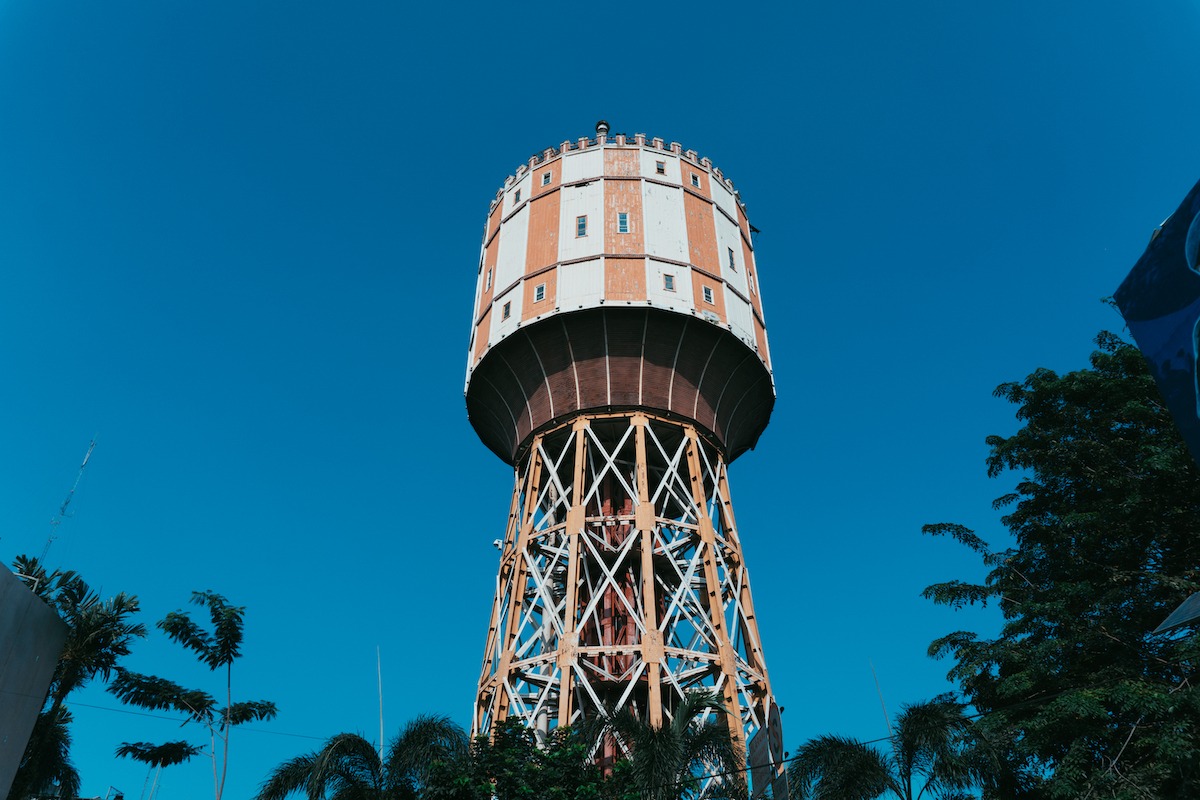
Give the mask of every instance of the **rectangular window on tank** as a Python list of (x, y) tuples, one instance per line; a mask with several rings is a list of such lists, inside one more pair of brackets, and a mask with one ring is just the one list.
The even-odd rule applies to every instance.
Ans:
[(511, 302), (505, 302), (502, 308), (502, 320), (507, 320), (511, 315)]
[(727, 248), (728, 254), (728, 265), (731, 270), (736, 271), (736, 265), (734, 251), (732, 248)]
[(713, 306), (714, 302), (714, 296), (712, 287), (707, 286), (702, 287), (703, 298), (704, 302)]
[(618, 233), (625, 234), (629, 233), (629, 227), (628, 212), (618, 212)]
[(660, 175), (665, 175), (665, 161), (655, 161), (656, 169), (656, 173)]
[(691, 173), (691, 186), (699, 188), (700, 186), (699, 176), (695, 173)]
[(663, 286), (664, 290), (674, 292), (675, 290), (675, 276), (672, 274), (663, 274)]
[(547, 170), (542, 176), (541, 185), (546, 186), (550, 184), (551, 180), (551, 172)]
[(542, 302), (545, 298), (546, 288), (546, 284), (543, 283), (536, 286), (534, 290), (534, 302)]
[(493, 271), (489, 268), (487, 272), (486, 277), (485, 291), (489, 291), (492, 286), (492, 277)]
[(587, 215), (577, 216), (576, 224), (577, 226), (577, 237), (583, 237), (587, 235)]

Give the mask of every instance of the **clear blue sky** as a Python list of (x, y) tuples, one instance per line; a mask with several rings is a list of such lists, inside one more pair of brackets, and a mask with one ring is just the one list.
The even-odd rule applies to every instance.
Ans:
[[(481, 230), (492, 193), (530, 153), (590, 133), (601, 116), (617, 131), (674, 139), (710, 158), (739, 185), (752, 219), (780, 401), (762, 442), (731, 469), (732, 489), (788, 748), (826, 731), (872, 739), (886, 733), (870, 666), (874, 664), (889, 712), (944, 690), (947, 665), (926, 658), (928, 641), (958, 627), (995, 630), (993, 613), (951, 614), (918, 597), (929, 582), (979, 576), (978, 564), (951, 543), (922, 538), (922, 523), (958, 520), (1003, 543), (992, 501), (1016, 478), (986, 479), (984, 436), (1014, 430), (1013, 411), (990, 391), (1039, 367), (1082, 367), (1096, 332), (1122, 323), (1099, 299), (1113, 292), (1159, 224), (1197, 178), (1200, 14), (1195, 2), (658, 4), (453, 4), (3, 0), (0, 20), (0, 557), (40, 552), (90, 438), (99, 444), (48, 558), (105, 590), (138, 594), (147, 624), (184, 605), (192, 589), (213, 589), (248, 607), (246, 653), (234, 676), (238, 696), (278, 702), (278, 720), (236, 733), (228, 798), (248, 797), (272, 766), (343, 730), (378, 736), (375, 646), (381, 647), (387, 730), (424, 711), (470, 719), (511, 475), (473, 436), (461, 395)], [(87, 691), (77, 704), (74, 753), (89, 796), (117, 786), (132, 800), (145, 787), (146, 769), (111, 757), (121, 740), (161, 740), (181, 733), (176, 723), (127, 714), (103, 691)], [(138, 648), (130, 667), (217, 688), (157, 634)], [(164, 770), (159, 796), (188, 800), (212, 796), (207, 764)]]

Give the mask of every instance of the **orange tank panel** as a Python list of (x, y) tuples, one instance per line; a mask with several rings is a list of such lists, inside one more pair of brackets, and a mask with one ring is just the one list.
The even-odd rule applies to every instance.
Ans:
[(641, 301), (647, 298), (646, 275), (646, 268), (644, 259), (605, 258), (605, 299), (611, 301)]
[[(605, 180), (604, 185), (605, 224), (604, 252), (615, 254), (645, 254), (641, 182), (637, 180)], [(619, 213), (627, 213), (628, 233), (619, 233)]]
[(640, 155), (638, 150), (604, 149), (604, 174), (608, 176), (629, 177), (640, 178)]
[(689, 257), (692, 264), (715, 275), (720, 275), (720, 270), (717, 249), (715, 222), (711, 203), (685, 191), (683, 197), (689, 249)]
[[(555, 159), (548, 164), (544, 164), (535, 168), (532, 172), (532, 197), (536, 197), (559, 188), (561, 181), (561, 159)], [(543, 186), (543, 177), (548, 171), (550, 175), (550, 182)]]
[(474, 361), (477, 363), (487, 349), (490, 332), (490, 320), (491, 310), (490, 306), (484, 313), (475, 330), (474, 351)]
[(528, 226), (525, 273), (527, 275), (557, 262), (559, 246), (558, 242), (561, 192), (553, 192), (533, 199), (529, 204), (530, 214)]
[(492, 240), (499, 228), (503, 212), (503, 207), (504, 203), (502, 201), (497, 203), (489, 215), (487, 229), (487, 239)]
[[(704, 169), (691, 163), (685, 159), (680, 160), (682, 182), (685, 188), (711, 199), (712, 195), (709, 183), (710, 177)], [(697, 178), (696, 185), (691, 181), (694, 174)]]
[[(717, 314), (722, 323), (727, 321), (724, 299), (724, 285), (722, 281), (710, 277), (693, 269), (692, 278), (695, 307), (698, 312), (710, 311)], [(713, 302), (709, 303), (705, 301), (703, 294), (704, 287), (708, 287), (711, 291)]]
[[(522, 322), (554, 311), (556, 304), (556, 277), (557, 269), (550, 269), (536, 276), (525, 280), (523, 286), (524, 296), (522, 310)], [(541, 301), (536, 300), (536, 291), (538, 286), (543, 286), (543, 297)]]

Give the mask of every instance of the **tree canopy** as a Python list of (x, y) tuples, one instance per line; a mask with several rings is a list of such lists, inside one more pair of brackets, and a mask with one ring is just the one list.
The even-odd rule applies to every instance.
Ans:
[(993, 774), (988, 796), (1043, 798), (1167, 798), (1200, 796), (1200, 698), (1195, 687), (1198, 647), (1194, 629), (1164, 637), (1151, 632), (1186, 596), (1200, 588), (1200, 474), (1173, 423), (1139, 351), (1113, 334), (1101, 333), (1089, 368), (1062, 375), (1040, 368), (1021, 381), (999, 385), (996, 395), (1016, 405), (1021, 428), (1012, 436), (989, 436), (988, 474), (994, 478), (1013, 473), (1017, 484), (994, 502), (1013, 545), (996, 551), (972, 531), (952, 522), (925, 526), (925, 534), (951, 537), (980, 555), (988, 571), (983, 583), (951, 581), (927, 587), (924, 596), (950, 607), (994, 603), (1003, 615), (1002, 631), (993, 639), (958, 630), (931, 643), (930, 655), (953, 661), (950, 675), (981, 715), (975, 728), (1002, 753), (1006, 768)]

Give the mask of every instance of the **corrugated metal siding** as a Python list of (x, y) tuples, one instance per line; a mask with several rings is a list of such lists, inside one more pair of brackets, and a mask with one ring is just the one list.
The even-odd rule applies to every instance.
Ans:
[(583, 307), (597, 307), (603, 297), (604, 275), (600, 259), (564, 265), (558, 268), (558, 282), (557, 291), (559, 308), (565, 311), (573, 310)]
[(498, 237), (499, 241), (498, 261), (494, 289), (503, 290), (523, 275), (526, 261), (529, 208), (527, 206), (503, 224)]
[(592, 148), (588, 150), (571, 152), (562, 157), (562, 183), (568, 183), (589, 178), (597, 178), (602, 175), (603, 161), (603, 151), (598, 148)]
[[(577, 258), (601, 254), (603, 246), (603, 183), (598, 181), (585, 186), (565, 187), (560, 191), (561, 201), (559, 239), (559, 261), (565, 261)], [(587, 236), (577, 237), (577, 217), (585, 215), (588, 217)]]
[(687, 232), (681, 190), (644, 182), (642, 185), (645, 228), (645, 241), (647, 254), (673, 260), (686, 261), (688, 257), (687, 250)]

